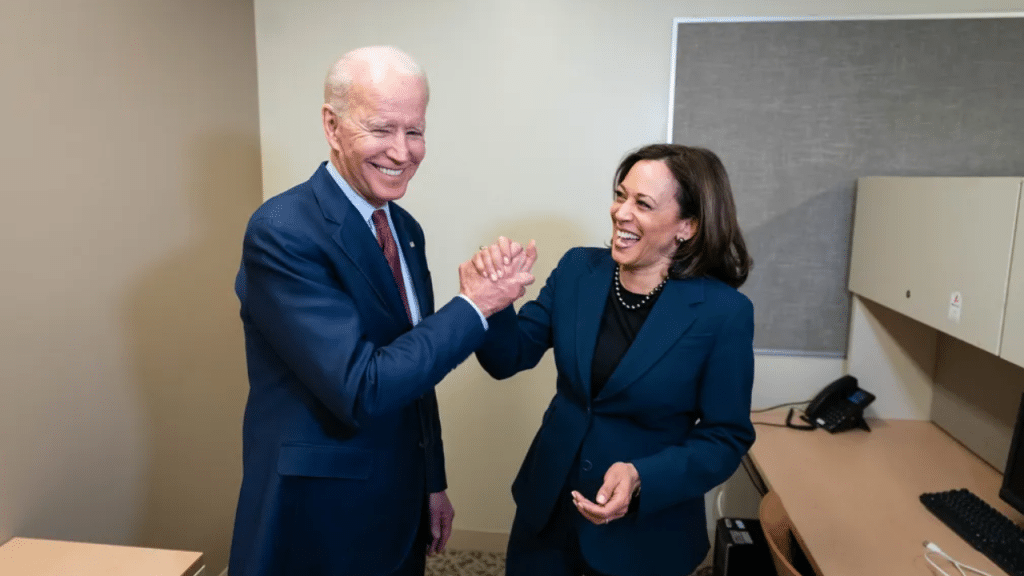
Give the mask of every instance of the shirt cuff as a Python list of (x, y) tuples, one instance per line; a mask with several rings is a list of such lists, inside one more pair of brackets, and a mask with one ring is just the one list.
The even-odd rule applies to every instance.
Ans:
[(474, 310), (478, 315), (486, 332), (488, 328), (488, 323), (485, 317), (475, 303), (465, 295), (460, 293), (456, 296), (460, 297), (470, 304)]

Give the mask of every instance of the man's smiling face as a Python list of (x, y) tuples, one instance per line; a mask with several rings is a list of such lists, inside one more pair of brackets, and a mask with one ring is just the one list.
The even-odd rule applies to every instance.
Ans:
[(417, 76), (389, 71), (377, 77), (354, 82), (350, 89), (348, 110), (334, 115), (332, 130), (329, 138), (341, 176), (364, 198), (375, 207), (383, 206), (386, 202), (399, 199), (404, 196), (408, 184), (425, 154), (425, 115), (428, 97), (425, 82)]

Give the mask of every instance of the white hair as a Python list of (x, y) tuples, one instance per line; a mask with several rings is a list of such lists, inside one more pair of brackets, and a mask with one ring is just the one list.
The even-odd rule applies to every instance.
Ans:
[(361, 68), (366, 69), (373, 78), (388, 71), (394, 71), (421, 79), (429, 97), (429, 88), (425, 72), (409, 55), (397, 48), (390, 46), (369, 46), (352, 50), (337, 60), (328, 71), (324, 85), (324, 103), (330, 105), (337, 114), (345, 114), (349, 104), (349, 93), (354, 81), (355, 72)]

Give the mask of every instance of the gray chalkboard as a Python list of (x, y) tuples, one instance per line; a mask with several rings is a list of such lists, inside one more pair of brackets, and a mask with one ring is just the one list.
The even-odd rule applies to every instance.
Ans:
[(671, 141), (706, 146), (720, 155), (731, 177), (741, 224), (756, 266), (743, 290), (755, 303), (755, 347), (764, 352), (844, 355), (847, 347), (850, 299), (847, 287), (849, 251), (856, 177), (873, 175), (1008, 176), (1024, 173), (1024, 19), (1013, 17), (957, 19), (746, 21), (676, 21)]

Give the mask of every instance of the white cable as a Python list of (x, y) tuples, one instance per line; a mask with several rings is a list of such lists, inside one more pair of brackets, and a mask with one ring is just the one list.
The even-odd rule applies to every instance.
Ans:
[(924, 554), (925, 559), (929, 562), (934, 569), (941, 573), (944, 576), (948, 576), (950, 575), (941, 568), (930, 558), (929, 553), (927, 550)]
[(929, 555), (929, 551), (937, 554), (944, 558), (955, 566), (962, 576), (966, 576), (963, 571), (959, 566), (956, 560), (947, 554), (935, 544), (929, 541), (924, 541), (924, 545), (927, 550), (925, 553), (925, 558), (931, 565), (945, 576), (950, 576), (932, 560)]
[(935, 544), (929, 541), (924, 541), (924, 545), (927, 551), (924, 554), (927, 561), (940, 572), (945, 576), (950, 576), (946, 572), (939, 567), (929, 556), (929, 552), (935, 553), (943, 557), (955, 566), (962, 576), (967, 576), (963, 569), (972, 571), (983, 576), (992, 576), (987, 573), (971, 566), (964, 564), (955, 559), (950, 556)]
[(716, 504), (717, 518), (719, 519), (724, 517), (724, 514), (722, 504), (722, 497), (725, 489), (724, 485), (720, 485), (717, 492), (716, 497)]
[(926, 549), (930, 551), (938, 554), (946, 559), (951, 562), (956, 562), (956, 561), (935, 544), (929, 541), (924, 541), (923, 543)]

